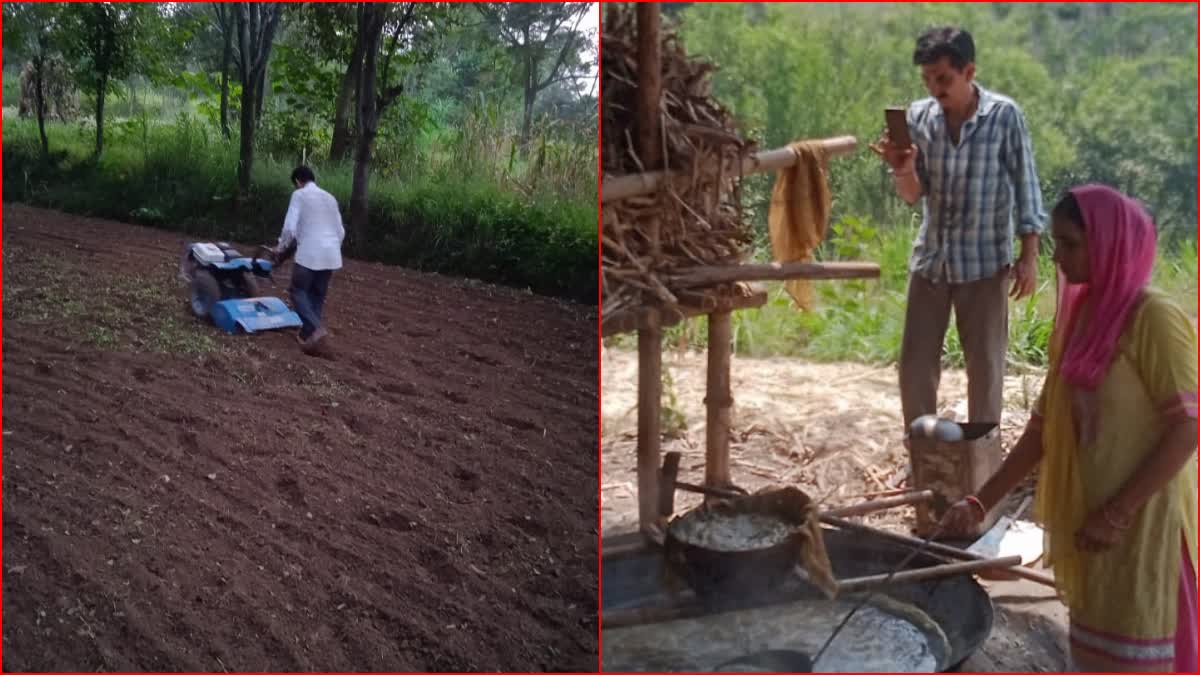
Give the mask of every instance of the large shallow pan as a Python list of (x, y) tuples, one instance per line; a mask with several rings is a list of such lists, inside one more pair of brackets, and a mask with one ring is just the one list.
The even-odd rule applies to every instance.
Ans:
[[(970, 574), (934, 580), (899, 584), (877, 591), (896, 600), (916, 606), (936, 622), (948, 641), (948, 651), (937, 659), (937, 671), (953, 671), (985, 642), (992, 629), (994, 610), (989, 596)], [(605, 559), (602, 572), (602, 610), (658, 606), (669, 601), (672, 592), (662, 574), (662, 552), (655, 550), (647, 550), (641, 553)], [(910, 548), (871, 534), (826, 528), (823, 538), (836, 578), (857, 577), (888, 572), (911, 552)], [(910, 569), (928, 567), (945, 561), (924, 552), (906, 566)], [(786, 592), (820, 597), (821, 593), (814, 588), (796, 590), (794, 586)], [(734, 661), (745, 655), (732, 644), (728, 660)], [(606, 538), (605, 547), (620, 543), (619, 538)], [(741, 605), (746, 601), (727, 598), (713, 601), (734, 602)], [(715, 668), (723, 664), (715, 663), (709, 667)]]

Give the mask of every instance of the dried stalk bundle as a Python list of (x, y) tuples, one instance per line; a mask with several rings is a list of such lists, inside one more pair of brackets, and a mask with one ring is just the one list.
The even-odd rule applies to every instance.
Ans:
[[(689, 57), (665, 22), (661, 30), (662, 88), (660, 119), (664, 169), (681, 173), (679, 180), (667, 181), (656, 194), (636, 197), (605, 205), (602, 250), (603, 314), (611, 316), (653, 300), (675, 309), (682, 300), (660, 277), (678, 267), (739, 263), (753, 235), (741, 216), (740, 171), (742, 159), (754, 151), (754, 144), (741, 139), (729, 114), (712, 96), (710, 76), (716, 65)], [(603, 166), (606, 177), (645, 172), (635, 146), (637, 131), (638, 62), (636, 12), (632, 4), (613, 4), (606, 6), (602, 61), (603, 113)], [(650, 222), (658, 221), (658, 243), (652, 241)], [(722, 292), (746, 292), (736, 285), (728, 285)]]

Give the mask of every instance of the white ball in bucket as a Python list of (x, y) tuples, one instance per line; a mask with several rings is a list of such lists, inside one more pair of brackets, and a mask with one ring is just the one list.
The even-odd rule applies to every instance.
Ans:
[(963, 440), (964, 434), (962, 427), (952, 420), (944, 419), (932, 414), (917, 417), (910, 427), (910, 437), (915, 438), (928, 438), (945, 442), (955, 442)]
[(918, 417), (914, 420), (910, 427), (910, 436), (913, 438), (933, 438), (935, 433), (936, 428), (940, 420), (936, 415), (929, 414)]
[(933, 436), (936, 440), (944, 442), (957, 442), (963, 440), (964, 434), (962, 427), (958, 424), (950, 420), (943, 419), (939, 419), (936, 424), (934, 429)]

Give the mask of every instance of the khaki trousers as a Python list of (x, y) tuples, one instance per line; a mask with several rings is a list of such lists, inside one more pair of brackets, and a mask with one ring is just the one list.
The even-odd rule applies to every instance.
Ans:
[(937, 414), (937, 394), (941, 371), (941, 359), (952, 307), (966, 362), (967, 363), (969, 422), (1000, 423), (1003, 404), (1003, 387), (1008, 339), (1008, 291), (1009, 268), (1005, 267), (994, 277), (961, 284), (934, 283), (915, 272), (910, 277), (899, 369), (902, 406), (906, 433), (913, 420), (923, 414)]

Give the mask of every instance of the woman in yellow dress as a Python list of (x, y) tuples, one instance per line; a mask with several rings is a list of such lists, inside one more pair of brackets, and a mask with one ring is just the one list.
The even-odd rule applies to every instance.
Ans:
[(1156, 246), (1154, 223), (1138, 202), (1104, 185), (1085, 185), (1072, 189), (1053, 210), (1051, 224), (1059, 277), (1058, 307), (1051, 341), (1048, 375), (1028, 425), (1001, 468), (977, 493), (952, 507), (944, 521), (951, 530), (978, 521), (1035, 468), (1039, 469), (1034, 515), (1046, 531), (1046, 561), (1054, 571), (1058, 593), (1069, 609), (1071, 654), (1077, 668), (1086, 671), (1197, 671), (1196, 539), (1197, 533), (1197, 340), (1195, 324), (1177, 304), (1149, 284)]

